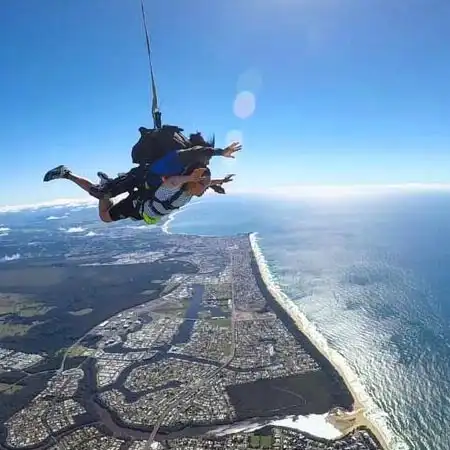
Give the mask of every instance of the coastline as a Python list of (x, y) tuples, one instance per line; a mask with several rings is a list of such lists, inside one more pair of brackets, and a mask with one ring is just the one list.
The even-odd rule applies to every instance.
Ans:
[(248, 235), (254, 257), (263, 282), (275, 301), (291, 318), (297, 327), (311, 343), (330, 363), (338, 373), (354, 400), (354, 411), (347, 413), (330, 413), (327, 420), (341, 430), (344, 435), (359, 427), (364, 427), (370, 430), (384, 450), (400, 450), (402, 447), (396, 443), (393, 435), (389, 436), (384, 429), (368, 417), (368, 404), (374, 403), (365, 391), (354, 373), (348, 367), (343, 357), (336, 351), (329, 348), (325, 340), (321, 341), (316, 334), (313, 326), (290, 298), (276, 287), (261, 250), (257, 242), (256, 232)]
[[(178, 210), (171, 214), (166, 221), (163, 222), (160, 226), (162, 232), (169, 235), (173, 234), (170, 230), (171, 223), (175, 220), (176, 216), (187, 210), (188, 208), (199, 204), (200, 203), (195, 203), (193, 204), (188, 204), (183, 206)], [(184, 234), (182, 233), (175, 233), (178, 234)]]

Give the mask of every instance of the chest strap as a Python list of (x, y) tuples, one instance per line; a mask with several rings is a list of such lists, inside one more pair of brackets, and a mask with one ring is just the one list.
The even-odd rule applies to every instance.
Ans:
[[(164, 209), (168, 211), (172, 211), (178, 209), (178, 207), (174, 207), (173, 204), (177, 199), (179, 199), (184, 192), (183, 189), (180, 189), (172, 195), (169, 199), (162, 201), (155, 198), (153, 200), (149, 199), (148, 198), (149, 204), (150, 202), (149, 207), (154, 214), (158, 216), (163, 216), (167, 214), (165, 214), (160, 212), (154, 207), (153, 203), (157, 203), (161, 205)], [(144, 202), (143, 201), (142, 204), (142, 208), (144, 204)]]

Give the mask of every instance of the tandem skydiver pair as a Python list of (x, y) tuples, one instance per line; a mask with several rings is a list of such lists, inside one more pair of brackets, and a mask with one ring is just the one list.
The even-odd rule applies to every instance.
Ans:
[[(48, 171), (43, 178), (45, 182), (57, 179), (68, 179), (99, 200), (99, 217), (104, 222), (113, 222), (129, 218), (133, 220), (144, 220), (147, 224), (156, 225), (180, 208), (186, 205), (195, 197), (201, 197), (209, 187), (219, 194), (224, 194), (223, 184), (232, 181), (233, 174), (221, 179), (212, 179), (208, 165), (212, 156), (235, 157), (235, 153), (241, 150), (242, 146), (237, 141), (222, 149), (214, 147), (214, 139), (206, 141), (200, 133), (191, 134), (188, 139), (182, 133), (182, 129), (175, 126), (165, 125), (158, 129), (140, 128), (141, 137), (132, 150), (132, 161), (138, 166), (112, 180), (102, 172), (97, 172), (101, 182), (97, 185), (72, 173), (70, 169), (63, 165), (58, 166)], [(115, 203), (111, 200), (122, 193), (128, 193), (127, 197)]]

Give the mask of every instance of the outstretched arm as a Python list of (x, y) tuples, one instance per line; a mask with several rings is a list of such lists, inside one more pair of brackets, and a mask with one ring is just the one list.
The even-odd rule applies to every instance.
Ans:
[(214, 148), (201, 146), (196, 146), (186, 149), (182, 149), (177, 151), (178, 160), (182, 166), (186, 167), (192, 164), (198, 163), (202, 164), (207, 165), (213, 156), (220, 156), (223, 154), (223, 150), (218, 148)]
[(237, 143), (234, 143), (224, 149), (201, 146), (197, 146), (186, 149), (177, 150), (170, 152), (152, 164), (149, 172), (158, 177), (177, 175), (177, 174), (182, 173), (185, 168), (193, 164), (208, 165), (209, 161), (212, 156), (222, 156), (230, 158), (234, 158), (234, 153), (241, 149), (241, 145)]
[(235, 142), (230, 145), (224, 149), (200, 146), (193, 147), (188, 149), (183, 149), (178, 151), (178, 158), (181, 164), (185, 166), (195, 163), (201, 163), (207, 165), (213, 156), (222, 156), (230, 158), (235, 158), (234, 153), (242, 149), (242, 147), (239, 143)]

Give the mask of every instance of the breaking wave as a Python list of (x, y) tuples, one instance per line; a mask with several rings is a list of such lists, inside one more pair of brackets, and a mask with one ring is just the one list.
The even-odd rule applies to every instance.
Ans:
[(330, 347), (325, 338), (300, 310), (298, 306), (283, 292), (273, 275), (258, 243), (257, 233), (251, 233), (250, 238), (251, 246), (263, 279), (269, 291), (271, 292), (275, 299), (292, 318), (302, 333), (304, 333), (314, 345), (333, 365), (344, 380), (356, 401), (364, 408), (364, 415), (378, 437), (388, 444), (389, 449), (396, 450), (405, 450), (409, 449), (408, 445), (396, 435), (391, 429), (386, 419), (387, 413), (381, 410), (367, 393), (357, 376), (349, 366), (344, 357), (337, 351)]
[(61, 216), (49, 216), (45, 219), (49, 221), (52, 220), (59, 220), (64, 219), (68, 217), (68, 214)]
[(67, 229), (63, 228), (58, 229), (67, 233), (73, 234), (71, 233), (81, 233), (87, 230), (83, 229), (85, 228), (79, 227), (71, 227)]
[(22, 256), (18, 253), (11, 255), (6, 255), (0, 259), (0, 262), (6, 262), (10, 261), (19, 260), (21, 257)]

